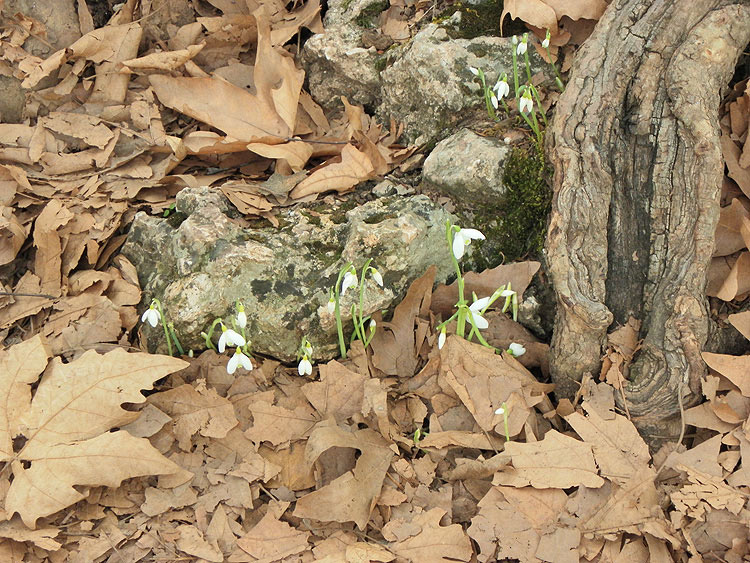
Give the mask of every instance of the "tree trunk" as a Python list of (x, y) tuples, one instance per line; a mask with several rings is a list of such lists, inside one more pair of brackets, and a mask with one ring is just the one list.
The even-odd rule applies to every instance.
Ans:
[(718, 108), (743, 48), (750, 42), (750, 3), (737, 0), (613, 0), (577, 57), (548, 133), (547, 148), (555, 171), (553, 207), (546, 246), (548, 266), (558, 300), (558, 314), (553, 338), (551, 362), (552, 375), (561, 396), (573, 396), (584, 373), (598, 374), (608, 331), (625, 324), (631, 316), (641, 321), (642, 346), (630, 367), (624, 392), (633, 421), (652, 443), (677, 436), (680, 425), (679, 392), (686, 408), (697, 400), (705, 368), (699, 353), (707, 340), (709, 324), (705, 294), (706, 272), (713, 250), (723, 169), (719, 140)]

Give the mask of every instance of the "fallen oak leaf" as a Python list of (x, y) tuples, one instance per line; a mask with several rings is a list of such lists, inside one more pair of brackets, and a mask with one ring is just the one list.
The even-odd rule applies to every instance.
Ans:
[[(48, 365), (42, 359), (48, 358), (43, 338), (36, 337), (16, 351), (14, 347), (0, 355), (0, 363), (9, 375), (2, 379), (4, 402), (0, 406), (2, 426), (3, 461), (12, 463), (13, 480), (5, 499), (5, 509), (9, 517), (17, 512), (28, 527), (34, 528), (37, 519), (54, 513), (86, 497), (75, 486), (119, 486), (124, 479), (146, 475), (175, 473), (180, 468), (159, 453), (147, 440), (134, 437), (124, 431), (111, 432), (112, 428), (122, 426), (137, 419), (140, 413), (123, 410), (121, 404), (144, 402), (141, 390), (151, 388), (156, 380), (187, 366), (186, 362), (174, 358), (139, 353), (131, 355), (119, 348), (103, 355), (91, 350), (72, 362), (64, 365), (57, 357)], [(20, 437), (26, 440), (16, 452), (8, 448), (9, 441)], [(44, 369), (45, 375), (32, 396), (29, 388)], [(31, 367), (26, 364), (27, 356), (35, 358)], [(19, 352), (25, 356), (19, 361)]]
[(341, 162), (329, 162), (313, 172), (290, 192), (290, 198), (300, 199), (309, 195), (336, 190), (339, 194), (350, 190), (359, 183), (370, 178), (375, 170), (368, 156), (351, 145), (347, 145), (341, 150)]

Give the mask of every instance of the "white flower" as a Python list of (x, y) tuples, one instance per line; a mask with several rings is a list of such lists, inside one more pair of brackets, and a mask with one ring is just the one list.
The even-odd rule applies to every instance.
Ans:
[(525, 113), (533, 111), (533, 101), (530, 92), (527, 90), (520, 99), (519, 106), (519, 110), (523, 113)]
[(500, 293), (500, 297), (511, 297), (517, 293), (513, 290), (509, 288), (504, 290)]
[(517, 357), (523, 355), (526, 351), (525, 347), (521, 344), (513, 342), (509, 346), (508, 351), (512, 356)]
[(476, 76), (480, 75), (479, 74), (479, 70), (477, 68), (470, 66), (469, 67), (470, 72)]
[(222, 323), (222, 333), (218, 342), (218, 349), (220, 353), (224, 353), (226, 346), (244, 346), (246, 343), (245, 339), (239, 334), (231, 329), (227, 329)]
[(369, 325), (369, 329), (373, 332), (376, 328), (376, 322), (374, 319), (370, 319)]
[(299, 363), (298, 368), (298, 373), (300, 376), (307, 375), (311, 375), (312, 371), (312, 365), (306, 354)]
[(551, 36), (549, 30), (547, 30), (545, 39), (541, 43), (543, 48), (547, 49), (549, 46)]
[(510, 91), (509, 85), (507, 81), (507, 76), (504, 74), (496, 83), (493, 88), (496, 93), (498, 99), (502, 99), (508, 95)]
[(355, 287), (358, 283), (358, 279), (356, 273), (352, 270), (348, 270), (344, 276), (343, 280), (340, 294), (344, 295), (347, 290), (351, 287)]
[(238, 304), (237, 322), (240, 328), (245, 328), (247, 323), (247, 317), (243, 304)]
[(497, 109), (499, 104), (498, 99), (494, 92), (492, 90), (490, 93), (490, 99), (492, 106), (496, 109)]
[(526, 53), (527, 52), (527, 48), (528, 42), (527, 44), (528, 37), (525, 33), (520, 42), (517, 46), (516, 51), (518, 55), (522, 55)]
[(303, 348), (304, 353), (307, 357), (311, 357), (312, 355), (312, 347), (310, 343), (306, 342)]
[(332, 294), (327, 304), (327, 310), (329, 314), (333, 314), (334, 313), (336, 304), (335, 299), (333, 295)]
[(376, 283), (378, 285), (383, 288), (383, 280), (382, 276), (379, 271), (375, 268), (374, 267), (370, 267), (370, 273), (373, 279)]
[(156, 327), (161, 320), (161, 316), (160, 312), (156, 309), (153, 303), (143, 314), (141, 318), (141, 322), (148, 322), (152, 327)]
[(469, 308), (470, 312), (469, 319), (472, 325), (477, 329), (485, 329), (489, 327), (487, 320), (481, 316), (481, 312), (487, 305), (490, 299), (488, 296), (475, 301)]
[(445, 343), (446, 339), (446, 331), (445, 327), (443, 327), (438, 338), (438, 348), (441, 349)]
[(502, 415), (505, 413), (505, 409), (503, 407), (499, 407), (499, 408), (495, 410), (495, 414), (498, 415)]
[(251, 360), (237, 347), (234, 354), (228, 362), (227, 366), (227, 370), (228, 374), (233, 374), (240, 365), (246, 370), (251, 371), (253, 368)]
[(464, 254), (465, 247), (470, 244), (471, 240), (484, 240), (485, 236), (479, 231), (475, 229), (460, 229), (454, 236), (452, 247), (453, 253), (457, 260), (461, 259)]
[(518, 41), (518, 39), (516, 35), (513, 35), (511, 39), (513, 45), (517, 45)]

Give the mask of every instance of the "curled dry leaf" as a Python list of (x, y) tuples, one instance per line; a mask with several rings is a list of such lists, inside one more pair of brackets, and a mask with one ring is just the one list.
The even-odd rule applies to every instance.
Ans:
[[(144, 354), (130, 354), (119, 348), (102, 356), (91, 350), (67, 365), (55, 359), (47, 366), (48, 353), (42, 337), (37, 336), (0, 354), (0, 373), (5, 374), (0, 383), (5, 400), (0, 408), (0, 452), (3, 461), (11, 464), (14, 478), (5, 498), (5, 509), (8, 514), (18, 513), (27, 526), (33, 528), (38, 518), (49, 515), (75, 503), (87, 496), (74, 487), (101, 486), (118, 487), (124, 479), (145, 475), (174, 473), (180, 468), (153, 448), (148, 440), (136, 438), (121, 430), (111, 432), (112, 428), (132, 422), (139, 413), (123, 410), (121, 404), (144, 402), (141, 389), (150, 389), (155, 381), (186, 366), (186, 362), (173, 358)], [(46, 367), (45, 376), (32, 395), (31, 388)], [(26, 439), (16, 452), (13, 441), (19, 436)]]

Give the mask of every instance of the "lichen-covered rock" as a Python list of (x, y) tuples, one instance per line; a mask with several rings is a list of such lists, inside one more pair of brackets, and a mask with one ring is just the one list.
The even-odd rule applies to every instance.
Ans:
[[(433, 264), (438, 266), (437, 281), (444, 281), (453, 273), (445, 236), (446, 219), (456, 220), (426, 196), (380, 198), (350, 210), (289, 208), (280, 213), (281, 227), (246, 230), (233, 221), (221, 193), (207, 188), (183, 189), (177, 196), (176, 214), (166, 219), (138, 213), (122, 252), (136, 267), (144, 293), (143, 308), (155, 297), (159, 298), (184, 347), (198, 349), (205, 347), (200, 335), (217, 317), (229, 318), (233, 314), (236, 299), (244, 303), (253, 350), (286, 361), (293, 360), (302, 336), (306, 334), (313, 345), (315, 360), (331, 359), (338, 351), (335, 319), (327, 310), (330, 289), (336, 281), (340, 269), (348, 260), (360, 269), (367, 258), (373, 259), (385, 282), (382, 290), (368, 277), (365, 305), (366, 314), (395, 306), (403, 296), (411, 283)], [(352, 290), (342, 299), (342, 311), (348, 312), (357, 295)], [(144, 328), (153, 331), (154, 341), (161, 342), (156, 329)]]
[(509, 145), (495, 138), (483, 137), (467, 129), (462, 129), (437, 144), (424, 163), (423, 178), (427, 185), (447, 194), (470, 206), (497, 205), (505, 192), (503, 183), (504, 163), (511, 151)]
[[(408, 141), (430, 142), (444, 137), (474, 108), (484, 107), (479, 84), (469, 69), (470, 66), (482, 68), (487, 75), (488, 85), (492, 86), (499, 75), (504, 72), (513, 77), (511, 38), (479, 37), (472, 39), (451, 39), (449, 30), (436, 24), (429, 24), (416, 35), (400, 52), (396, 61), (381, 72), (383, 101), (378, 110), (378, 115), (387, 122), (392, 117), (405, 124), (405, 135)], [(536, 73), (545, 68), (542, 61), (530, 47), (531, 73)], [(523, 58), (519, 69), (523, 74)]]
[(374, 16), (377, 11), (387, 8), (387, 4), (380, 0), (329, 1), (329, 7), (324, 20), (326, 33), (316, 34), (306, 41), (301, 53), (300, 61), (306, 73), (309, 91), (318, 103), (328, 110), (341, 106), (340, 98), (345, 95), (350, 103), (371, 107), (377, 106), (381, 100), (381, 88), (380, 77), (377, 65), (380, 56), (374, 47), (365, 47), (362, 42), (362, 35), (366, 30), (364, 18), (369, 15)]

